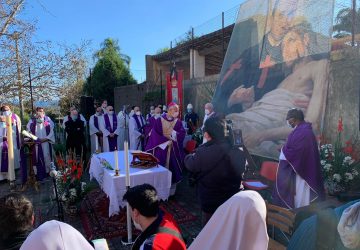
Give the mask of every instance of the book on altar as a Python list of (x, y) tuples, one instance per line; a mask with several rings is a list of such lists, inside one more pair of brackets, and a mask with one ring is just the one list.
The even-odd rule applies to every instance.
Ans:
[(129, 152), (133, 155), (133, 159), (130, 165), (132, 167), (146, 168), (150, 168), (158, 165), (159, 161), (154, 155), (150, 153), (137, 150), (134, 150)]
[(29, 138), (34, 141), (38, 140), (38, 137), (31, 133), (25, 130), (22, 131), (22, 135), (23, 135), (28, 138)]

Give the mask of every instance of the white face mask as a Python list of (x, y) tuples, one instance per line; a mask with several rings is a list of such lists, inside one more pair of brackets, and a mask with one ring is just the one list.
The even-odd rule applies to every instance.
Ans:
[(154, 117), (157, 118), (155, 119), (160, 118), (161, 114), (155, 114)]
[(101, 116), (102, 114), (102, 112), (96, 112), (97, 117), (98, 116)]
[(139, 112), (138, 110), (136, 113), (137, 116), (140, 116), (141, 114), (140, 110)]
[(208, 115), (210, 114), (210, 111), (207, 109), (205, 109), (205, 114)]
[(134, 219), (132, 220), (135, 227), (137, 229), (141, 231), (143, 231), (140, 224), (136, 223)]
[(174, 112), (173, 115), (174, 118), (177, 118), (179, 116), (179, 112)]
[(114, 111), (108, 111), (109, 116), (110, 115), (113, 115), (114, 113)]
[(287, 126), (290, 128), (294, 128), (289, 122), (287, 119)]
[(0, 122), (0, 128), (6, 128), (6, 122)]
[(3, 114), (5, 116), (10, 116), (11, 115), (11, 111), (4, 111)]

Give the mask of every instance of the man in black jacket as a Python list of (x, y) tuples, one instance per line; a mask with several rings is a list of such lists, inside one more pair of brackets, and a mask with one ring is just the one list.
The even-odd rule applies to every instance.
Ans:
[(67, 121), (65, 123), (65, 130), (67, 134), (66, 144), (66, 148), (67, 152), (71, 151), (72, 152), (76, 152), (76, 155), (79, 156), (83, 153), (84, 154), (86, 153), (85, 136), (85, 132), (86, 122), (83, 121), (78, 113), (77, 109), (72, 109)]
[(226, 126), (225, 121), (217, 117), (211, 117), (206, 120), (204, 128), (204, 136), (207, 141), (206, 143), (202, 145), (192, 154), (187, 155), (184, 160), (185, 166), (189, 171), (195, 173), (197, 177), (196, 179), (198, 184), (198, 192), (202, 213), (203, 211), (203, 226), (210, 219), (215, 210), (234, 194), (240, 191), (240, 184), (242, 179), (242, 175), (245, 169), (245, 157), (243, 151), (233, 146), (228, 136), (226, 136)]

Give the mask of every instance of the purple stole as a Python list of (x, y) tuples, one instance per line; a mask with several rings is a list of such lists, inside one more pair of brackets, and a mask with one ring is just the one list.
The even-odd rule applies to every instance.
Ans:
[(98, 118), (95, 114), (94, 117), (94, 126), (99, 130)]
[[(8, 148), (7, 139), (5, 138), (3, 138), (2, 150), (1, 167), (1, 172), (7, 172), (8, 170)], [(4, 129), (5, 135), (3, 136), (6, 136), (6, 129)]]
[[(113, 126), (111, 127), (109, 116), (110, 115), (106, 114), (104, 116), (105, 127), (110, 133), (114, 133), (115, 130), (116, 132), (117, 126), (117, 117), (114, 113), (113, 116)], [(114, 152), (117, 146), (117, 137), (116, 133), (114, 137), (109, 137), (108, 135), (109, 150)], [(95, 118), (94, 120), (94, 126), (95, 124)]]
[[(134, 113), (133, 117), (135, 120), (137, 125), (138, 131), (142, 133), (143, 135), (144, 133), (144, 127), (142, 127), (146, 124), (143, 123), (143, 119), (139, 119), (139, 117), (135, 114)], [(142, 152), (144, 149), (144, 140), (142, 139), (140, 139), (141, 147)], [(137, 147), (138, 149), (138, 144)]]
[(14, 124), (15, 121), (16, 125), (16, 135), (17, 149), (20, 149), (20, 137), (18, 127), (18, 123), (16, 115), (13, 113), (11, 117)]
[[(46, 168), (45, 164), (43, 151), (41, 143), (37, 143), (35, 147), (33, 147), (32, 156), (32, 163), (36, 163), (37, 169), (37, 176), (40, 181), (46, 177)], [(50, 133), (51, 128), (50, 123), (47, 117), (45, 117), (44, 120), (44, 124), (46, 131), (46, 132), (47, 137)], [(37, 123), (36, 119), (33, 119), (32, 123), (30, 125), (30, 129), (31, 133), (35, 135), (36, 131), (36, 127)], [(50, 155), (51, 161), (52, 159), (52, 145), (48, 142)], [(38, 157), (36, 157), (36, 146), (38, 150)]]

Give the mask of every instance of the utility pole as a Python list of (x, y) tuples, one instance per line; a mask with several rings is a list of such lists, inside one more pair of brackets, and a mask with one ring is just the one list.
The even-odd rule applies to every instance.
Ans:
[(19, 53), (18, 42), (20, 35), (18, 32), (14, 32), (12, 36), (15, 41), (15, 49), (16, 57), (17, 75), (18, 94), (19, 101), (20, 115), (21, 122), (22, 121), (23, 121), (24, 116), (23, 115), (24, 110), (23, 101), (22, 83), (21, 72), (21, 62)]
[(352, 0), (352, 28), (351, 26), (352, 39), (351, 44), (353, 48), (355, 45), (355, 33), (356, 17), (356, 0)]
[(34, 113), (34, 108), (33, 99), (32, 84), (31, 72), (30, 65), (29, 65), (28, 69), (29, 75), (30, 93), (31, 104), (32, 116)]

